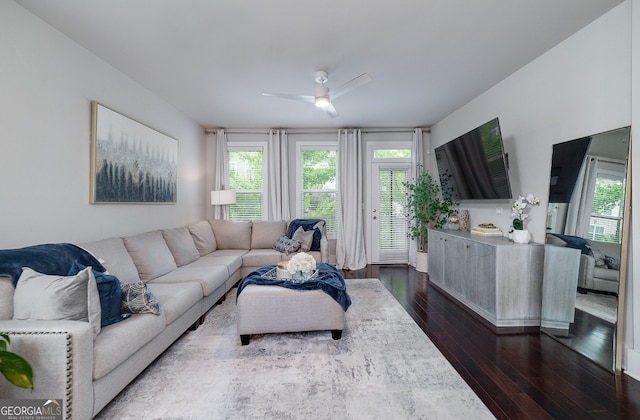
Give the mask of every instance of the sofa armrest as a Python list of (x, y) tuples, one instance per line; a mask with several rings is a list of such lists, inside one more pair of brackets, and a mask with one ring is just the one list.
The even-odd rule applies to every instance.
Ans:
[(5, 399), (55, 399), (63, 403), (63, 419), (87, 419), (93, 417), (93, 332), (89, 322), (73, 321), (35, 321), (9, 320), (0, 322), (0, 333), (9, 335), (11, 342), (9, 350), (23, 357), (33, 367), (33, 390), (19, 388), (6, 381), (4, 377), (0, 377), (0, 395)]
[(579, 276), (578, 287), (586, 289), (593, 289), (594, 285), (593, 280), (593, 276), (595, 265), (595, 258), (590, 255), (581, 254), (580, 259)]

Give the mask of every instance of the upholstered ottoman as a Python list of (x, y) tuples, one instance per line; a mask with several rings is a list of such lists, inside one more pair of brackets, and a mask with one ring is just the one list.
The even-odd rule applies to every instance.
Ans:
[[(236, 312), (238, 333), (240, 336), (242, 345), (248, 345), (252, 334), (331, 330), (333, 339), (340, 339), (345, 325), (345, 310), (351, 303), (346, 291), (346, 286), (341, 292), (342, 304), (323, 290), (322, 287), (327, 288), (325, 284), (315, 288), (310, 284), (305, 284), (306, 289), (295, 289), (296, 286), (282, 280), (268, 281), (263, 279), (259, 276), (268, 270), (269, 266), (257, 270), (249, 275), (239, 283)], [(335, 268), (330, 266), (333, 270), (327, 272), (325, 267), (319, 267), (321, 273), (333, 276)], [(321, 274), (316, 282), (321, 283), (324, 278)], [(339, 279), (344, 287), (344, 280), (338, 273)]]

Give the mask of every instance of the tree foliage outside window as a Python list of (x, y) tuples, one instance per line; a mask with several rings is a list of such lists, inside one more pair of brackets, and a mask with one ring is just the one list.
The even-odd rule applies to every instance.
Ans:
[(375, 149), (374, 152), (374, 159), (383, 159), (404, 158), (411, 158), (411, 149)]
[(302, 150), (302, 209), (304, 218), (317, 218), (325, 220), (327, 232), (336, 232), (336, 150)]
[(622, 234), (622, 221), (624, 205), (624, 196), (625, 184), (622, 178), (606, 176), (598, 176), (596, 180), (589, 227), (589, 237), (595, 240), (616, 243), (620, 243)]
[(240, 151), (229, 150), (228, 154), (229, 170), (229, 185), (228, 189), (236, 191), (236, 203), (229, 206), (229, 220), (236, 221), (255, 221), (263, 219), (263, 154), (262, 150)]

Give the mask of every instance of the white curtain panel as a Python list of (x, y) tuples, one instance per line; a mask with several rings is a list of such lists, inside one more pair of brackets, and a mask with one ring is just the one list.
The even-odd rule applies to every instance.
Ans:
[(363, 207), (363, 154), (361, 130), (338, 130), (338, 195), (336, 259), (338, 269), (358, 270), (365, 267), (367, 262), (365, 249), (363, 229), (364, 220)]
[(289, 161), (288, 152), (287, 135), (284, 130), (270, 130), (269, 137), (267, 157), (267, 190), (268, 188), (266, 207), (267, 205), (267, 220), (271, 221), (288, 220), (290, 216), (289, 189)]
[[(411, 149), (412, 164), (411, 173), (415, 180), (423, 169), (424, 161), (424, 142), (426, 137), (427, 142), (430, 143), (429, 132), (423, 134), (422, 128), (417, 128), (413, 130), (412, 145), (412, 151)], [(418, 238), (409, 240), (409, 265), (416, 267), (416, 258), (418, 247)]]
[[(228, 179), (227, 146), (227, 139), (225, 129), (218, 129), (216, 135), (215, 160), (215, 167), (213, 183), (214, 190), (223, 190), (227, 179)], [(224, 205), (215, 205), (213, 210), (214, 219), (228, 219), (228, 206)]]
[(596, 179), (596, 171), (598, 164), (598, 158), (590, 155), (586, 155), (577, 180), (567, 212), (567, 220), (564, 234), (582, 237), (585, 238), (588, 232), (589, 218), (591, 211), (591, 205)]

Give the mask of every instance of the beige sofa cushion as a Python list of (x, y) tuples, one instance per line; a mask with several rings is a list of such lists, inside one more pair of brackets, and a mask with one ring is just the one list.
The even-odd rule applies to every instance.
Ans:
[(172, 323), (195, 305), (200, 309), (200, 302), (203, 297), (201, 285), (197, 282), (187, 282), (178, 284), (162, 283), (151, 282), (147, 284), (149, 290), (155, 297), (158, 301), (166, 319), (167, 326)]
[(248, 250), (251, 246), (252, 222), (234, 222), (223, 220), (213, 219), (215, 220), (208, 220), (211, 226), (216, 240), (218, 249), (243, 249)]
[(169, 283), (176, 284), (198, 282), (202, 288), (201, 293), (204, 296), (208, 296), (217, 291), (219, 288), (224, 287), (229, 277), (229, 272), (227, 267), (223, 265), (199, 266), (192, 266), (191, 265), (181, 267), (163, 276), (157, 278), (153, 280), (152, 284), (156, 284)]
[(618, 262), (620, 261), (621, 245), (614, 243), (603, 242), (599, 241), (590, 240), (588, 241), (591, 251), (592, 255), (594, 256), (595, 262), (595, 267), (605, 267), (605, 257), (609, 256), (615, 258)]
[(259, 222), (253, 222), (251, 238), (251, 249), (272, 249), (277, 240), (282, 236), (286, 234), (286, 221), (267, 222), (261, 221)]
[(188, 267), (208, 267), (214, 265), (223, 265), (227, 267), (230, 278), (235, 272), (241, 268), (243, 263), (242, 256), (248, 252), (247, 250), (219, 250), (207, 255), (188, 265)]
[(195, 245), (201, 256), (206, 255), (217, 250), (217, 245), (215, 237), (210, 223), (206, 221), (201, 221), (187, 227), (193, 239)]
[(243, 266), (250, 267), (259, 267), (265, 265), (277, 264), (278, 262), (282, 261), (283, 254), (276, 250), (270, 249), (259, 249), (253, 249), (246, 253), (242, 258)]
[(171, 252), (178, 267), (188, 264), (198, 259), (200, 255), (199, 251), (196, 247), (191, 235), (187, 227), (178, 228), (163, 230), (162, 233), (164, 239)]
[(109, 273), (117, 277), (120, 282), (125, 283), (135, 283), (141, 280), (136, 267), (124, 244), (123, 238), (118, 237), (92, 242), (78, 245), (93, 254), (103, 265)]
[(13, 308), (14, 288), (9, 277), (5, 276), (0, 276), (0, 320), (8, 320), (12, 319), (13, 315)]
[(175, 261), (160, 231), (153, 231), (133, 236), (123, 237), (124, 243), (137, 269), (141, 279), (145, 282), (173, 271), (177, 268)]
[(94, 342), (93, 367), (93, 379), (96, 380), (101, 378), (128, 359), (135, 353), (164, 330), (166, 326), (166, 321), (164, 316), (159, 316), (151, 314), (135, 314), (121, 322), (104, 327)]

